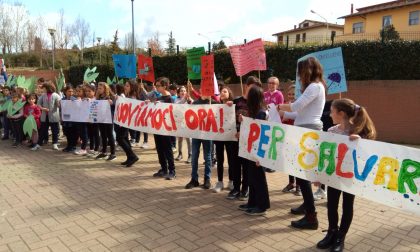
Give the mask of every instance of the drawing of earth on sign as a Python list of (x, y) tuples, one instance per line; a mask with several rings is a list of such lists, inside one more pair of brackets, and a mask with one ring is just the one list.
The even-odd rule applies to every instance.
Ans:
[(333, 68), (331, 69), (324, 69), (324, 74), (325, 74), (324, 78), (326, 79), (327, 93), (330, 94), (342, 92), (343, 81), (345, 81), (345, 75), (342, 68)]
[(193, 72), (197, 74), (201, 73), (201, 65), (192, 65), (192, 72)]

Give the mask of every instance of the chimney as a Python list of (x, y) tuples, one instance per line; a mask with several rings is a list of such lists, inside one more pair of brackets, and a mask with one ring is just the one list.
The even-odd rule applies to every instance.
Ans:
[(351, 5), (351, 14), (353, 14), (353, 2)]
[(294, 25), (294, 29), (296, 29), (296, 25)]

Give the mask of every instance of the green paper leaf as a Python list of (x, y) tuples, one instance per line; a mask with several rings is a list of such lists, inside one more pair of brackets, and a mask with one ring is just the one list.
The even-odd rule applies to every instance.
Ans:
[(36, 79), (37, 81), (36, 77), (32, 77), (28, 80), (30, 80), (30, 84), (28, 88), (28, 91), (30, 94), (35, 93), (36, 85)]
[(112, 83), (117, 83), (116, 77), (114, 76), (113, 80), (112, 78)]
[(16, 83), (18, 87), (22, 87), (25, 88), (25, 76), (18, 76), (16, 80)]
[(12, 102), (10, 99), (8, 100), (1, 106), (0, 107), (0, 112), (7, 111)]
[(24, 122), (23, 127), (23, 131), (25, 135), (27, 134), (31, 138), (34, 130), (37, 131), (37, 125), (34, 117), (32, 116), (34, 115), (29, 115)]
[(13, 115), (19, 111), (24, 106), (26, 102), (22, 102), (22, 100), (20, 100), (15, 103), (16, 104), (11, 103), (7, 109), (7, 111), (9, 115)]
[(106, 81), (108, 85), (111, 85), (112, 83), (111, 79), (108, 77), (107, 76), (107, 81)]
[(124, 79), (120, 79), (118, 82), (119, 85), (124, 85)]
[(100, 74), (95, 72), (96, 71), (96, 67), (91, 68), (93, 69), (87, 68), (84, 75), (84, 81), (89, 83), (90, 82), (94, 81), (98, 76)]
[(59, 77), (56, 83), (57, 83), (57, 92), (61, 92), (61, 91), (64, 87), (65, 83), (65, 79), (62, 69), (62, 67), (60, 71)]
[(6, 86), (11, 87), (14, 85), (16, 85), (16, 78), (15, 76), (11, 74), (10, 76), (9, 74), (9, 77), (6, 83)]

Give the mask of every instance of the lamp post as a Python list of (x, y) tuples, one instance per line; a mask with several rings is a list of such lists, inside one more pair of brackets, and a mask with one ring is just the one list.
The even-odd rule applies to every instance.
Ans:
[(313, 10), (309, 10), (311, 11), (311, 13), (315, 14), (321, 18), (321, 19), (325, 20), (327, 32), (326, 37), (326, 39), (328, 39), (329, 27), (329, 25), (327, 19), (322, 16), (318, 13)]
[(49, 28), (48, 30), (51, 36), (52, 44), (52, 69), (55, 70), (55, 40), (54, 35), (56, 30), (52, 28)]
[(131, 0), (132, 14), (132, 40), (133, 50), (133, 54), (135, 54), (135, 46), (134, 31), (134, 5), (133, 7), (134, 0)]
[(98, 42), (99, 52), (99, 58), (101, 64), (101, 50), (100, 43), (102, 38), (100, 37), (98, 37), (96, 38)]
[(208, 53), (210, 53), (211, 49), (211, 39), (207, 36), (201, 33), (197, 33), (197, 35), (201, 36), (208, 39)]

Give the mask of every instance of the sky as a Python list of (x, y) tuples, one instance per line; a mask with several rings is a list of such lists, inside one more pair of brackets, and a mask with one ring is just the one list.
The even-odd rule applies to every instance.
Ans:
[[(270, 41), (276, 41), (272, 34), (291, 29), (300, 22), (306, 19), (325, 21), (323, 17), (331, 23), (343, 24), (344, 20), (336, 18), (349, 14), (352, 2), (354, 5), (354, 9), (380, 3), (387, 0), (297, 0), (293, 1), (257, 0), (210, 0), (205, 1), (195, 0), (134, 0), (134, 30), (144, 47), (148, 38), (159, 31), (160, 40), (165, 47), (169, 32), (172, 32), (177, 44), (182, 48), (197, 46), (206, 46), (208, 41), (215, 42), (222, 40), (228, 45), (241, 43), (245, 39), (250, 40), (260, 38)], [(72, 23), (79, 15), (90, 24), (91, 34), (100, 37), (109, 42), (118, 28), (120, 41), (123, 42), (124, 35), (131, 31), (131, 0), (123, 0), (21, 0), (22, 4), (26, 6), (32, 18), (42, 15), (50, 27), (54, 27), (58, 20), (60, 8), (64, 9), (65, 23)], [(309, 10), (313, 10), (321, 16), (314, 14)]]

